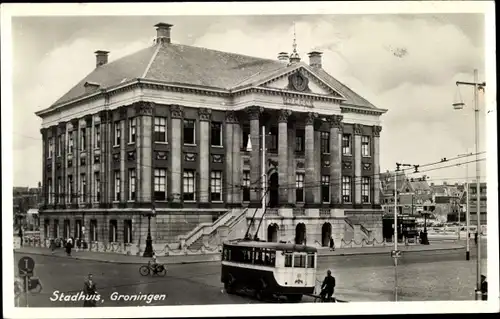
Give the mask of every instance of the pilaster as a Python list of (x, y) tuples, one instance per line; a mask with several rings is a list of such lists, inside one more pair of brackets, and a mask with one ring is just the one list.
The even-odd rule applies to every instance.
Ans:
[(128, 138), (128, 134), (126, 130), (127, 111), (126, 107), (122, 107), (119, 111), (120, 117), (120, 128), (121, 132), (120, 141), (120, 201), (125, 201), (128, 199), (126, 191), (126, 176), (125, 172), (126, 168), (125, 166), (126, 162), (126, 147)]
[(81, 198), (80, 185), (79, 180), (80, 182), (80, 164), (81, 152), (80, 141), (81, 135), (80, 137), (81, 132), (80, 119), (76, 119), (73, 123), (73, 165), (74, 169), (73, 180), (73, 185), (75, 197), (73, 202), (77, 204), (80, 203)]
[(152, 161), (153, 147), (153, 110), (155, 106), (154, 103), (144, 102), (140, 102), (135, 105), (137, 119), (135, 124), (139, 126), (138, 131), (139, 136), (136, 139), (136, 149), (137, 153), (136, 160), (137, 165), (136, 170), (136, 200), (143, 203), (147, 203), (152, 202), (152, 175), (153, 165)]
[(257, 187), (260, 188), (262, 183), (261, 178), (261, 169), (260, 165), (261, 159), (261, 147), (260, 143), (261, 139), (260, 134), (260, 115), (262, 111), (261, 107), (254, 106), (246, 109), (250, 123), (250, 136), (251, 144), (252, 148), (250, 156), (250, 180), (251, 186), (250, 199), (254, 204), (254, 205), (258, 203), (260, 206), (260, 197), (262, 196), (259, 192), (255, 192), (253, 189)]
[(229, 121), (232, 122), (233, 130), (232, 153), (232, 158), (231, 171), (226, 172), (226, 174), (232, 174), (232, 181), (231, 186), (227, 186), (227, 191), (228, 193), (231, 189), (233, 193), (233, 203), (237, 203), (237, 204), (242, 202), (242, 190), (241, 186), (242, 182), (242, 174), (241, 151), (240, 143), (241, 141), (241, 129), (238, 117), (234, 112), (232, 116)]
[(50, 197), (52, 201), (51, 204), (55, 204), (55, 200), (57, 192), (56, 183), (56, 181), (57, 183), (55, 171), (56, 173), (56, 160), (57, 154), (56, 156), (57, 140), (57, 126), (53, 126), (49, 129), (51, 129), (51, 133), (53, 144), (53, 152), (51, 160), (51, 166), (52, 164), (51, 173), (52, 187)]
[(199, 114), (199, 128), (200, 126), (199, 135), (200, 144), (199, 149), (200, 152), (199, 157), (199, 172), (200, 176), (199, 201), (201, 203), (208, 203), (210, 200), (210, 138), (211, 135), (210, 132), (211, 110), (206, 108), (201, 108), (198, 110)]
[(361, 202), (361, 181), (362, 173), (361, 160), (362, 156), (361, 151), (361, 142), (362, 128), (360, 124), (355, 124), (354, 127), (354, 171), (355, 175), (354, 180), (354, 203), (359, 205)]
[(296, 204), (295, 193), (296, 172), (295, 155), (295, 128), (293, 124), (289, 122), (288, 127), (289, 125), (287, 134), (288, 136), (287, 140), (288, 148), (288, 169), (287, 173), (288, 179), (287, 179), (288, 203), (291, 204)]
[(172, 134), (171, 161), (171, 195), (173, 203), (180, 203), (181, 195), (181, 184), (182, 176), (181, 172), (182, 166), (182, 122), (184, 115), (183, 107), (176, 105), (171, 106), (172, 130)]
[(105, 203), (108, 204), (112, 202), (111, 193), (111, 170), (112, 154), (111, 156), (112, 148), (112, 123), (110, 111), (103, 111), (99, 114), (101, 126), (101, 150), (100, 173), (100, 181), (101, 203)]
[(332, 207), (335, 207), (342, 203), (342, 175), (341, 144), (341, 130), (343, 115), (333, 115), (328, 119), (330, 124), (330, 180), (332, 181), (331, 186), (331, 198), (330, 202)]
[(288, 126), (288, 119), (291, 113), (289, 110), (281, 110), (279, 114), (278, 121), (279, 122), (278, 127), (278, 172), (279, 194), (279, 201), (280, 205), (286, 205), (289, 203), (288, 192)]
[(225, 176), (226, 184), (226, 204), (234, 204), (234, 199), (233, 197), (234, 193), (233, 189), (235, 186), (233, 183), (233, 139), (234, 135), (233, 128), (234, 128), (235, 116), (233, 112), (226, 112), (225, 131), (225, 160), (226, 172)]
[(88, 116), (86, 119), (86, 155), (87, 153), (86, 168), (86, 201), (87, 203), (91, 203), (94, 201), (93, 194), (93, 184), (94, 180), (93, 175), (94, 152), (93, 147), (94, 121), (93, 116)]
[(314, 158), (315, 176), (313, 184), (314, 184), (314, 193), (315, 203), (322, 203), (321, 192), (321, 182), (322, 168), (321, 170), (322, 165), (321, 160), (322, 153), (321, 152), (321, 132), (315, 129), (314, 134)]
[(373, 177), (373, 186), (374, 191), (373, 202), (374, 205), (380, 205), (380, 192), (379, 188), (380, 182), (380, 178), (379, 173), (380, 175), (380, 133), (383, 127), (379, 126), (372, 126), (373, 138)]
[(47, 129), (43, 128), (40, 131), (40, 132), (42, 136), (42, 176), (43, 180), (42, 185), (42, 193), (44, 206), (48, 204), (48, 190), (47, 181), (48, 177), (47, 170), (48, 159), (47, 161), (48, 138)]
[(315, 150), (314, 121), (316, 117), (317, 119), (317, 114), (309, 112), (306, 116), (305, 123), (305, 176), (304, 180), (305, 196), (305, 204), (315, 204), (315, 194), (314, 187), (316, 174), (315, 173), (315, 159), (314, 148)]

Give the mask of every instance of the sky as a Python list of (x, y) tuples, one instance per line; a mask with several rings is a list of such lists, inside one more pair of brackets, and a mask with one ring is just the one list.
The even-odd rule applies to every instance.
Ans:
[[(474, 130), (473, 91), (472, 87), (461, 87), (458, 92), (455, 81), (473, 81), (473, 69), (479, 69), (479, 80), (485, 80), (484, 19), (480, 14), (424, 14), (420, 15), (324, 15), (256, 16), (189, 16), (29, 17), (16, 17), (12, 19), (13, 59), (13, 138), (14, 186), (36, 186), (41, 179), (42, 165), (41, 120), (33, 113), (48, 107), (95, 68), (95, 50), (110, 50), (110, 62), (151, 45), (156, 33), (154, 25), (159, 22), (173, 23), (172, 42), (267, 58), (276, 59), (278, 52), (291, 50), (295, 22), (297, 47), (302, 60), (308, 62), (307, 51), (318, 50), (323, 51), (323, 69), (378, 107), (389, 110), (382, 117), (380, 148), (381, 171), (394, 170), (396, 162), (422, 165), (456, 157), (460, 154), (474, 152)], [(434, 170), (411, 176), (416, 177), (427, 175), (435, 184), (463, 182), (467, 173), (464, 165), (439, 170), (437, 165), (426, 168)], [(486, 151), (485, 111), (483, 102), (480, 124), (480, 151)], [(454, 111), (451, 104), (460, 97), (467, 105), (462, 111)], [(468, 164), (469, 179), (475, 174), (474, 164)], [(486, 177), (484, 161), (481, 167), (481, 177)], [(454, 161), (442, 165), (452, 165), (460, 162)], [(464, 161), (474, 161), (472, 156)]]

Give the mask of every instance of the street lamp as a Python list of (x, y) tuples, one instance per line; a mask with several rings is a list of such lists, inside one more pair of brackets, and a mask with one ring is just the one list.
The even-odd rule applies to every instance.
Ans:
[[(466, 260), (470, 260), (470, 250), (469, 231), (470, 225), (469, 204), (469, 192), (468, 171), (468, 164), (465, 164), (466, 170), (466, 181), (465, 185), (466, 197), (466, 216), (465, 214), (466, 220)], [(468, 154), (459, 154), (460, 157), (470, 156), (474, 154), (471, 153), (466, 153)], [(460, 224), (459, 226), (459, 240), (460, 238)]]
[[(477, 211), (477, 230), (478, 234), (477, 249), (477, 272), (476, 277), (477, 284), (475, 297), (477, 301), (482, 299), (481, 286), (481, 232), (480, 209), (480, 168), (478, 155), (479, 151), (479, 114), (478, 91), (483, 90), (486, 85), (486, 82), (478, 83), (478, 70), (474, 69), (474, 82), (466, 82), (456, 81), (457, 88), (461, 85), (474, 86), (474, 101), (475, 123), (475, 133), (474, 131), (475, 138), (476, 172), (476, 185), (477, 193), (476, 191)], [(453, 103), (454, 110), (461, 110), (466, 105), (461, 101), (457, 101)]]
[(148, 211), (146, 214), (148, 218), (148, 230), (145, 250), (143, 254), (143, 257), (152, 257), (153, 255), (152, 239), (151, 232), (151, 217), (156, 215), (156, 211), (153, 203), (151, 211)]

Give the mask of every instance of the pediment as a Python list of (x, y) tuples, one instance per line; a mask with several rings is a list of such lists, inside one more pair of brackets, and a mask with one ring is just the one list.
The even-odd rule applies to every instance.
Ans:
[(301, 67), (292, 71), (281, 74), (273, 78), (269, 79), (265, 82), (260, 84), (259, 87), (283, 90), (295, 93), (305, 93), (322, 95), (326, 96), (344, 98), (343, 95), (338, 92), (310, 71), (302, 67)]

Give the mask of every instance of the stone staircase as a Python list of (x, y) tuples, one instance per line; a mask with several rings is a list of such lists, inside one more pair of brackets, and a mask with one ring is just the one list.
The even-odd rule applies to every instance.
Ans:
[(361, 242), (362, 238), (369, 241), (373, 239), (372, 231), (368, 229), (363, 225), (357, 221), (347, 217), (344, 220), (346, 225), (346, 229), (344, 237), (344, 241), (349, 241), (353, 240), (356, 242)]
[[(203, 245), (203, 236), (202, 236), (197, 239), (190, 245), (187, 248), (191, 250), (200, 250)], [(224, 226), (229, 226), (230, 223), (236, 219), (236, 216), (231, 216), (226, 222), (221, 225)], [(211, 241), (216, 234), (218, 229), (219, 228), (215, 229), (209, 234), (209, 242)]]

